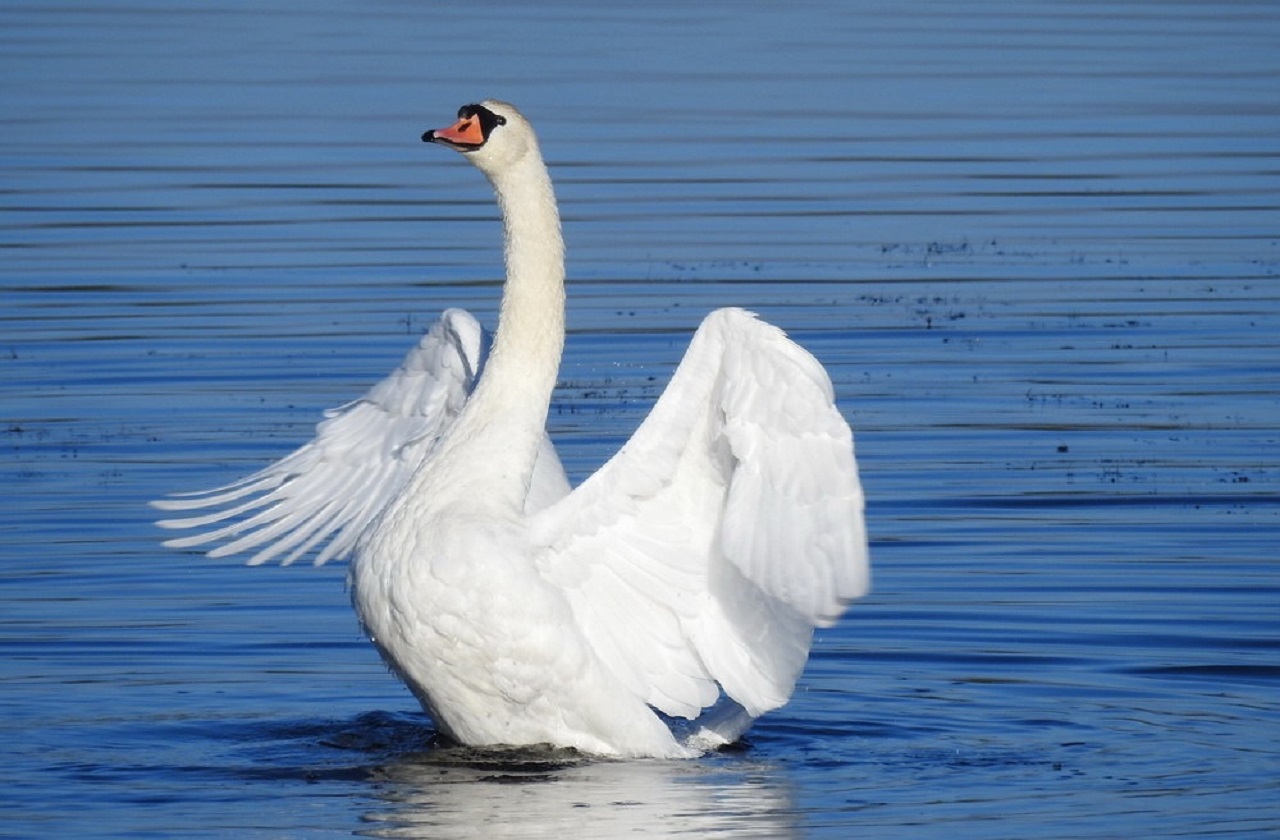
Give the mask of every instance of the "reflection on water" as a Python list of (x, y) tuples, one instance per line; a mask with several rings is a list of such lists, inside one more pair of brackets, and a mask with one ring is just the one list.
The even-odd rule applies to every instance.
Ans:
[[(286, 836), (672, 833), (847, 836), (1273, 836), (1280, 828), (1273, 780), (1279, 777), (1280, 495), (1277, 196), (1280, 192), (1280, 8), (1264, 3), (681, 3), (297, 4), (76, 5), (57, 1), (0, 6), (0, 166), (0, 553), (0, 815), (15, 836)], [(560, 195), (569, 250), (570, 334), (550, 424), (571, 473), (588, 475), (644, 417), (706, 310), (740, 304), (785, 327), (825, 363), (857, 435), (876, 567), (876, 592), (823, 634), (793, 702), (756, 725), (749, 751), (693, 763), (490, 765), (429, 748), (429, 726), (358, 634), (338, 569), (239, 568), (161, 550), (145, 500), (241, 476), (306, 441), (322, 410), (348, 401), (387, 373), (441, 308), (464, 305), (492, 325), (501, 257), (493, 200), (469, 166), (427, 155), (416, 138), (466, 100), (500, 94), (536, 118)]]
[(574, 837), (671, 836), (792, 837), (797, 829), (794, 805), (772, 779), (771, 769), (745, 760), (710, 759), (704, 762), (634, 762), (562, 761), (526, 755), (459, 755), (455, 749), (446, 749), (407, 757), (379, 769), (375, 776), (379, 797), (388, 807), (367, 817), (375, 826), (366, 833), (379, 837)]

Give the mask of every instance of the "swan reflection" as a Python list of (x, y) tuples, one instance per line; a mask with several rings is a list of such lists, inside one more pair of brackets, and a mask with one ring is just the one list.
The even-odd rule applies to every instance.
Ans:
[(733, 756), (718, 756), (695, 762), (586, 760), (573, 752), (524, 750), (497, 752), (460, 748), (435, 750), (405, 757), (379, 769), (374, 776), (384, 808), (365, 817), (371, 825), (363, 834), (375, 837), (522, 837), (588, 838), (639, 835), (649, 837), (693, 836), (748, 837), (787, 837), (796, 834), (795, 809), (774, 767)]

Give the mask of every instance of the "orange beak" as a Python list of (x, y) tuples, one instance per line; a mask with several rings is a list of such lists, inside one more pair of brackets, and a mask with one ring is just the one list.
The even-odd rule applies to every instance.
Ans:
[(483, 145), (485, 141), (479, 119), (474, 115), (463, 118), (447, 128), (432, 130), (425, 133), (422, 138), (424, 142), (437, 142), (451, 147), (460, 151), (471, 151), (477, 149)]

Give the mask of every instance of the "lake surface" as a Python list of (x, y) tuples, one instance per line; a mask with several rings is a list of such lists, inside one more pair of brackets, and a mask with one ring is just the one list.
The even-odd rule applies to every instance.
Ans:
[[(573, 837), (662, 836), (1056, 838), (1276, 836), (1280, 827), (1280, 99), (1280, 7), (1267, 3), (666, 3), (281, 3), (7, 3), (0, 11), (0, 453), (0, 738), (0, 836)], [(558, 188), (570, 253), (570, 335), (550, 428), (575, 479), (591, 473), (640, 422), (708, 309), (744, 305), (786, 329), (826, 364), (855, 435), (867, 494), (876, 590), (819, 639), (793, 702), (758, 722), (745, 749), (690, 762), (592, 762), (552, 756), (482, 756), (434, 746), (429, 722), (359, 634), (338, 567), (251, 568), (162, 548), (146, 502), (169, 492), (211, 487), (253, 470), (307, 440), (323, 409), (344, 403), (389, 372), (441, 308), (464, 305), (492, 325), (501, 274), (497, 213), (481, 176), (417, 137), (484, 95), (512, 99), (536, 122)]]

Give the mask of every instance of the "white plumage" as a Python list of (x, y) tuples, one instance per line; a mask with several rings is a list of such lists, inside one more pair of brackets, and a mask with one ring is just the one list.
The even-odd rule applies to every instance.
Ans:
[[(777, 329), (739, 309), (718, 309), (704, 320), (665, 392), (634, 436), (609, 462), (572, 492), (544, 428), (564, 336), (563, 246), (552, 188), (531, 127), (511, 105), (490, 100), (461, 109), (456, 125), (423, 136), (461, 151), (490, 178), (503, 211), (508, 277), (492, 353), (477, 322), (462, 310), (448, 309), (393, 374), (355, 402), (326, 414), (314, 440), (267, 469), (220, 489), (157, 501), (164, 510), (196, 513), (158, 524), (208, 529), (165, 544), (184, 548), (220, 541), (211, 556), (254, 550), (251, 564), (316, 552), (316, 564), (350, 554), (353, 604), (376, 646), (446, 734), (471, 745), (545, 743), (613, 756), (688, 756), (738, 738), (755, 717), (786, 702), (807, 659), (813, 627), (829, 625), (868, 587), (869, 572), (860, 488), (849, 427), (835, 407), (829, 378), (816, 360)], [(655, 711), (695, 723), (679, 736)]]

